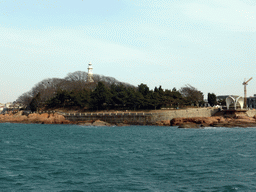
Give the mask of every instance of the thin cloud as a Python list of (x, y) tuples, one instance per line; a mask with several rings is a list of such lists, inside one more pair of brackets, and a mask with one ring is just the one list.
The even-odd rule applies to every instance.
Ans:
[(189, 3), (183, 4), (184, 8), (184, 14), (186, 15), (195, 22), (208, 22), (204, 24), (212, 25), (217, 28), (223, 29), (227, 29), (241, 31), (255, 31), (256, 21), (256, 15), (255, 6), (251, 6), (247, 4), (237, 0), (231, 1), (233, 2), (227, 1), (223, 1), (217, 0), (213, 2), (209, 3), (205, 1), (200, 3), (196, 2)]

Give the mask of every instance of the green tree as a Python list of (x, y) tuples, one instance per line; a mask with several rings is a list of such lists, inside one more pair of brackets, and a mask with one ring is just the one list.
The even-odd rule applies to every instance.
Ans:
[(150, 105), (150, 92), (149, 88), (146, 84), (140, 83), (142, 84), (138, 85), (138, 93), (137, 93), (140, 98), (140, 93), (143, 97), (141, 104), (138, 106), (144, 109), (148, 109)]
[(166, 103), (166, 107), (171, 107), (176, 108), (183, 105), (184, 103), (184, 99), (181, 94), (181, 93), (173, 89), (172, 91), (170, 90), (165, 90)]
[(61, 90), (59, 89), (54, 97), (53, 97), (47, 101), (47, 106), (51, 108), (55, 108), (60, 107), (64, 108), (69, 106), (73, 104), (71, 92), (70, 94), (69, 92), (65, 90)]
[(100, 81), (97, 85), (95, 89), (95, 90), (92, 91), (91, 96), (91, 107), (93, 108), (97, 108), (97, 110), (106, 108), (107, 107), (108, 107), (111, 102), (112, 95), (108, 88), (104, 85), (104, 83)]
[(208, 103), (212, 106), (216, 105), (217, 103), (216, 95), (213, 93), (208, 93)]
[(130, 88), (127, 89), (128, 98), (127, 99), (127, 106), (131, 109), (135, 109), (133, 110), (141, 108), (141, 106), (143, 106), (144, 97), (143, 96), (140, 92), (135, 89), (130, 87)]
[(157, 92), (155, 88), (154, 92), (151, 92), (151, 99), (150, 97), (151, 101), (150, 103), (154, 108), (155, 110), (159, 107), (160, 103), (160, 98), (158, 90)]
[(127, 88), (122, 84), (113, 84), (110, 86), (110, 90), (112, 95), (112, 105), (117, 107), (121, 107), (124, 108), (126, 106), (128, 98)]

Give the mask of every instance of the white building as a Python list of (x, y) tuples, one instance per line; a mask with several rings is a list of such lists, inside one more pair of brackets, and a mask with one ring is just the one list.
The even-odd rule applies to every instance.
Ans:
[(0, 108), (0, 114), (7, 109), (4, 105), (1, 105)]
[(9, 102), (5, 104), (6, 109), (7, 108), (10, 108), (11, 105), (13, 105), (13, 103)]
[(236, 110), (238, 108), (243, 109), (244, 103), (244, 98), (240, 96), (231, 95), (227, 97), (226, 100), (227, 109), (229, 110), (230, 108), (234, 108)]

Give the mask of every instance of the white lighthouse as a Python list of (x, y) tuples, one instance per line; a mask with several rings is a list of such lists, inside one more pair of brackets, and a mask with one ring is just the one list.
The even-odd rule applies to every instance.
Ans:
[(88, 71), (87, 82), (94, 82), (93, 77), (92, 69), (93, 69), (91, 62), (88, 64)]

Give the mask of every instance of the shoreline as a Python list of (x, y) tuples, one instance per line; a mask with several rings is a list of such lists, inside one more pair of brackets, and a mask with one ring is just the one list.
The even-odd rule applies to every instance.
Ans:
[(137, 125), (170, 126), (178, 126), (178, 128), (193, 128), (216, 127), (256, 127), (256, 116), (252, 117), (244, 116), (224, 117), (224, 116), (201, 117), (180, 117), (174, 118), (170, 120), (164, 120), (151, 122), (137, 123), (129, 123), (125, 121), (117, 123), (109, 123), (105, 121), (99, 119), (83, 121), (75, 121), (67, 120), (63, 115), (56, 113), (50, 113), (52, 114), (44, 113), (40, 114), (36, 113), (25, 115), (22, 110), (15, 114), (0, 114), (0, 123), (13, 123), (36, 124), (69, 124), (89, 126), (124, 126)]

